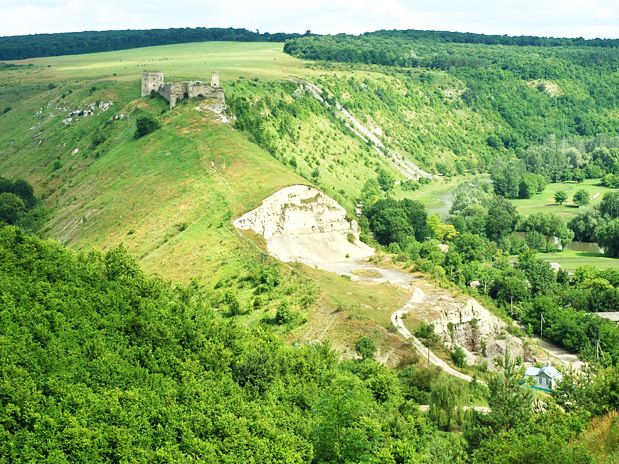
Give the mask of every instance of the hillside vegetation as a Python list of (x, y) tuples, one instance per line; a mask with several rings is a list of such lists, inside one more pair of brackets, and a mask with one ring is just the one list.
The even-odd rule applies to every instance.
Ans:
[[(509, 448), (502, 462), (527, 462), (534, 456), (544, 462), (592, 463), (586, 448), (565, 442), (586, 424), (582, 412), (531, 414), (532, 396), (519, 385), (519, 373), (507, 359), (506, 372), (491, 382), (488, 400), (493, 412), (464, 418), (462, 407), (467, 397), (479, 395), (478, 386), (465, 387), (447, 379), (434, 381), (430, 398), (427, 372), (414, 364), (397, 373), (371, 360), (372, 344), (359, 348), (363, 359), (341, 363), (326, 344), (286, 346), (268, 330), (246, 330), (222, 315), (222, 308), (201, 285), (174, 288), (157, 279), (147, 277), (121, 248), (102, 253), (74, 253), (53, 242), (47, 242), (25, 235), (14, 227), (0, 228), (0, 293), (4, 303), (0, 308), (1, 332), (0, 458), (7, 462), (180, 462), (380, 462), (466, 462), (489, 462), (497, 445)], [(612, 386), (599, 382), (575, 403), (593, 409), (604, 395), (612, 392)], [(433, 402), (432, 423), (418, 411), (417, 402), (429, 399)], [(439, 431), (454, 426), (464, 427), (464, 437)], [(439, 395), (453, 398), (445, 404)], [(540, 446), (526, 446), (532, 440)]]
[[(606, 43), (543, 43), (553, 47), (502, 45), (502, 39), (382, 33), (360, 37), (304, 37), (281, 43), (194, 43), (13, 62), (1, 67), (0, 176), (7, 180), (4, 200), (24, 214), (43, 206), (49, 213), (39, 233), (63, 243), (41, 241), (12, 226), (0, 229), (0, 372), (0, 458), (12, 462), (51, 461), (234, 462), (519, 463), (594, 462), (594, 442), (614, 435), (612, 420), (596, 420), (595, 433), (582, 435), (590, 420), (618, 408), (619, 327), (589, 312), (614, 310), (619, 300), (619, 272), (589, 268), (556, 272), (538, 256), (579, 236), (605, 245), (608, 255), (619, 254), (619, 193), (613, 185), (619, 172), (617, 49)], [(258, 206), (264, 198), (291, 184), (313, 184), (343, 204), (350, 218), (358, 217), (363, 238), (382, 252), (375, 260), (432, 278), (439, 306), (443, 294), (469, 295), (500, 314), (514, 337), (538, 334), (579, 353), (592, 370), (561, 385), (561, 395), (533, 397), (511, 356), (498, 356), (500, 366), (468, 365), (461, 347), (442, 353), (476, 378), (469, 386), (427, 368), (391, 328), (391, 314), (412, 297), (388, 284), (361, 283), (298, 264), (283, 264), (268, 256), (262, 238), (234, 230), (231, 220)], [(167, 79), (204, 79), (219, 70), (229, 107), (225, 119), (203, 99), (186, 100), (171, 110), (160, 96), (139, 98), (139, 74), (146, 69), (164, 71)], [(522, 218), (512, 202), (543, 201), (548, 182), (578, 185), (567, 204), (605, 183), (601, 198), (589, 198), (573, 224), (541, 210)], [(32, 183), (38, 198), (29, 211), (15, 190), (20, 178)], [(439, 341), (432, 325), (414, 327), (429, 347)], [(426, 177), (408, 176), (396, 160), (413, 162)], [(437, 204), (444, 216), (429, 215), (421, 199)], [(488, 404), (490, 412), (465, 411), (464, 405)], [(419, 404), (429, 405), (428, 415), (420, 413)], [(388, 361), (393, 371), (373, 360)]]

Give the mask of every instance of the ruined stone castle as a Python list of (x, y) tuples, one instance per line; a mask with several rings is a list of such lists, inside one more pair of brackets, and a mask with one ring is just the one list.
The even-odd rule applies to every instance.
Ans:
[(141, 93), (142, 97), (150, 95), (153, 91), (159, 94), (169, 102), (171, 108), (176, 106), (177, 102), (181, 100), (199, 97), (214, 98), (224, 101), (224, 93), (219, 83), (219, 74), (213, 71), (210, 84), (200, 81), (189, 81), (165, 83), (163, 73), (159, 72), (147, 72), (142, 73)]

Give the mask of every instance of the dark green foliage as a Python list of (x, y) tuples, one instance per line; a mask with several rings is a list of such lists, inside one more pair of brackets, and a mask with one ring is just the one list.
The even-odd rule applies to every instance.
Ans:
[(562, 205), (568, 198), (568, 196), (566, 192), (562, 191), (557, 191), (554, 196), (554, 199), (557, 204)]
[(29, 35), (4, 37), (0, 38), (0, 60), (14, 60), (34, 57), (66, 55), (126, 49), (159, 45), (210, 41), (225, 41), (254, 42), (265, 41), (282, 42), (291, 38), (299, 37), (299, 34), (274, 33), (276, 34), (252, 32), (246, 29), (224, 28), (200, 28), (182, 28), (135, 30), (96, 31)]
[(381, 244), (388, 245), (393, 242), (398, 243), (404, 243), (407, 238), (411, 237), (421, 242), (431, 235), (427, 222), (427, 214), (424, 206), (421, 202), (406, 199), (404, 200), (382, 199), (377, 202), (364, 213), (368, 217), (370, 228), (376, 238)]
[(619, 258), (619, 218), (616, 218), (597, 228), (596, 233), (597, 242), (598, 242), (600, 246), (604, 248), (604, 253), (611, 257)]
[(17, 222), (21, 214), (26, 208), (25, 204), (20, 197), (12, 193), (8, 193), (0, 193), (0, 224), (5, 223), (3, 224), (15, 225)]
[(576, 241), (587, 242), (596, 242), (596, 230), (603, 221), (599, 212), (597, 209), (590, 209), (576, 216), (569, 221), (568, 226), (574, 233), (574, 238)]
[[(51, 456), (58, 462), (371, 462), (405, 458), (414, 460), (422, 455), (434, 431), (402, 395), (437, 377), (415, 369), (405, 381), (369, 358), (355, 367), (339, 364), (335, 353), (323, 344), (287, 346), (267, 329), (249, 330), (237, 325), (234, 318), (222, 318), (219, 313), (226, 308), (209, 299), (209, 293), (197, 285), (174, 288), (163, 281), (145, 276), (123, 249), (84, 254), (71, 252), (56, 242), (41, 241), (12, 227), (0, 228), (0, 386), (0, 456), (8, 462), (43, 462)], [(275, 285), (279, 278), (269, 271), (255, 278), (267, 286)]]
[(386, 192), (391, 191), (393, 188), (395, 180), (390, 173), (386, 171), (381, 169), (379, 172), (377, 179), (381, 189)]
[(458, 346), (453, 350), (451, 351), (450, 355), (453, 362), (457, 367), (462, 368), (466, 366), (466, 355), (462, 347)]
[(0, 224), (18, 225), (29, 232), (33, 233), (37, 232), (41, 225), (45, 215), (43, 208), (38, 206), (33, 187), (26, 181), (22, 179), (12, 180), (0, 177)]
[(518, 222), (518, 215), (515, 208), (511, 202), (501, 197), (495, 197), (490, 203), (488, 209), (488, 214), (485, 223), (485, 231), (488, 239), (499, 242), (514, 231)]
[(360, 356), (364, 359), (373, 359), (376, 352), (376, 347), (373, 341), (370, 337), (366, 336), (361, 336), (357, 341), (355, 345), (355, 349)]
[(498, 158), (495, 162), (490, 171), (491, 177), (496, 194), (508, 198), (518, 198), (520, 193), (522, 179), (526, 172), (524, 164), (522, 161), (516, 158)]
[(560, 217), (551, 213), (542, 212), (538, 212), (527, 217), (523, 222), (521, 226), (521, 230), (528, 232), (536, 232), (546, 237), (547, 244), (550, 245), (550, 241), (553, 237), (559, 240), (563, 246), (572, 241), (574, 234), (567, 226), (564, 220)]
[(156, 119), (151, 116), (145, 115), (146, 116), (141, 116), (136, 119), (136, 130), (134, 134), (134, 138), (137, 139), (147, 135), (155, 131), (160, 128), (160, 123)]
[(612, 219), (619, 217), (619, 192), (607, 192), (603, 197), (601, 202), (599, 206), (599, 210), (602, 216)]
[(585, 190), (580, 189), (576, 192), (573, 197), (573, 202), (580, 207), (581, 206), (585, 206), (589, 204), (590, 202), (590, 198), (589, 193)]

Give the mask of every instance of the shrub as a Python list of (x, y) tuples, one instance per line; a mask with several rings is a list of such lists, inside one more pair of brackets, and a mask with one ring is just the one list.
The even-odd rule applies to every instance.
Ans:
[(134, 136), (135, 140), (153, 132), (160, 128), (160, 124), (157, 120), (150, 116), (142, 116), (137, 118), (136, 123), (136, 130)]
[(376, 351), (376, 347), (373, 341), (370, 337), (366, 336), (361, 336), (357, 341), (355, 345), (355, 349), (360, 356), (364, 359), (372, 359)]
[(568, 196), (566, 192), (562, 191), (557, 191), (554, 195), (554, 199), (557, 204), (561, 205), (567, 200)]
[(453, 362), (456, 367), (463, 368), (466, 366), (466, 355), (462, 347), (458, 346), (456, 346), (454, 350), (452, 350), (451, 354), (451, 358)]

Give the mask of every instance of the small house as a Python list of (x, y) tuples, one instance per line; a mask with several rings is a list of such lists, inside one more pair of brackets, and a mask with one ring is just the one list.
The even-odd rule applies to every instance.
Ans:
[(555, 389), (557, 384), (563, 379), (563, 375), (554, 367), (549, 364), (541, 368), (533, 367), (528, 367), (525, 372), (525, 379), (532, 379), (534, 387), (544, 390), (551, 391)]

